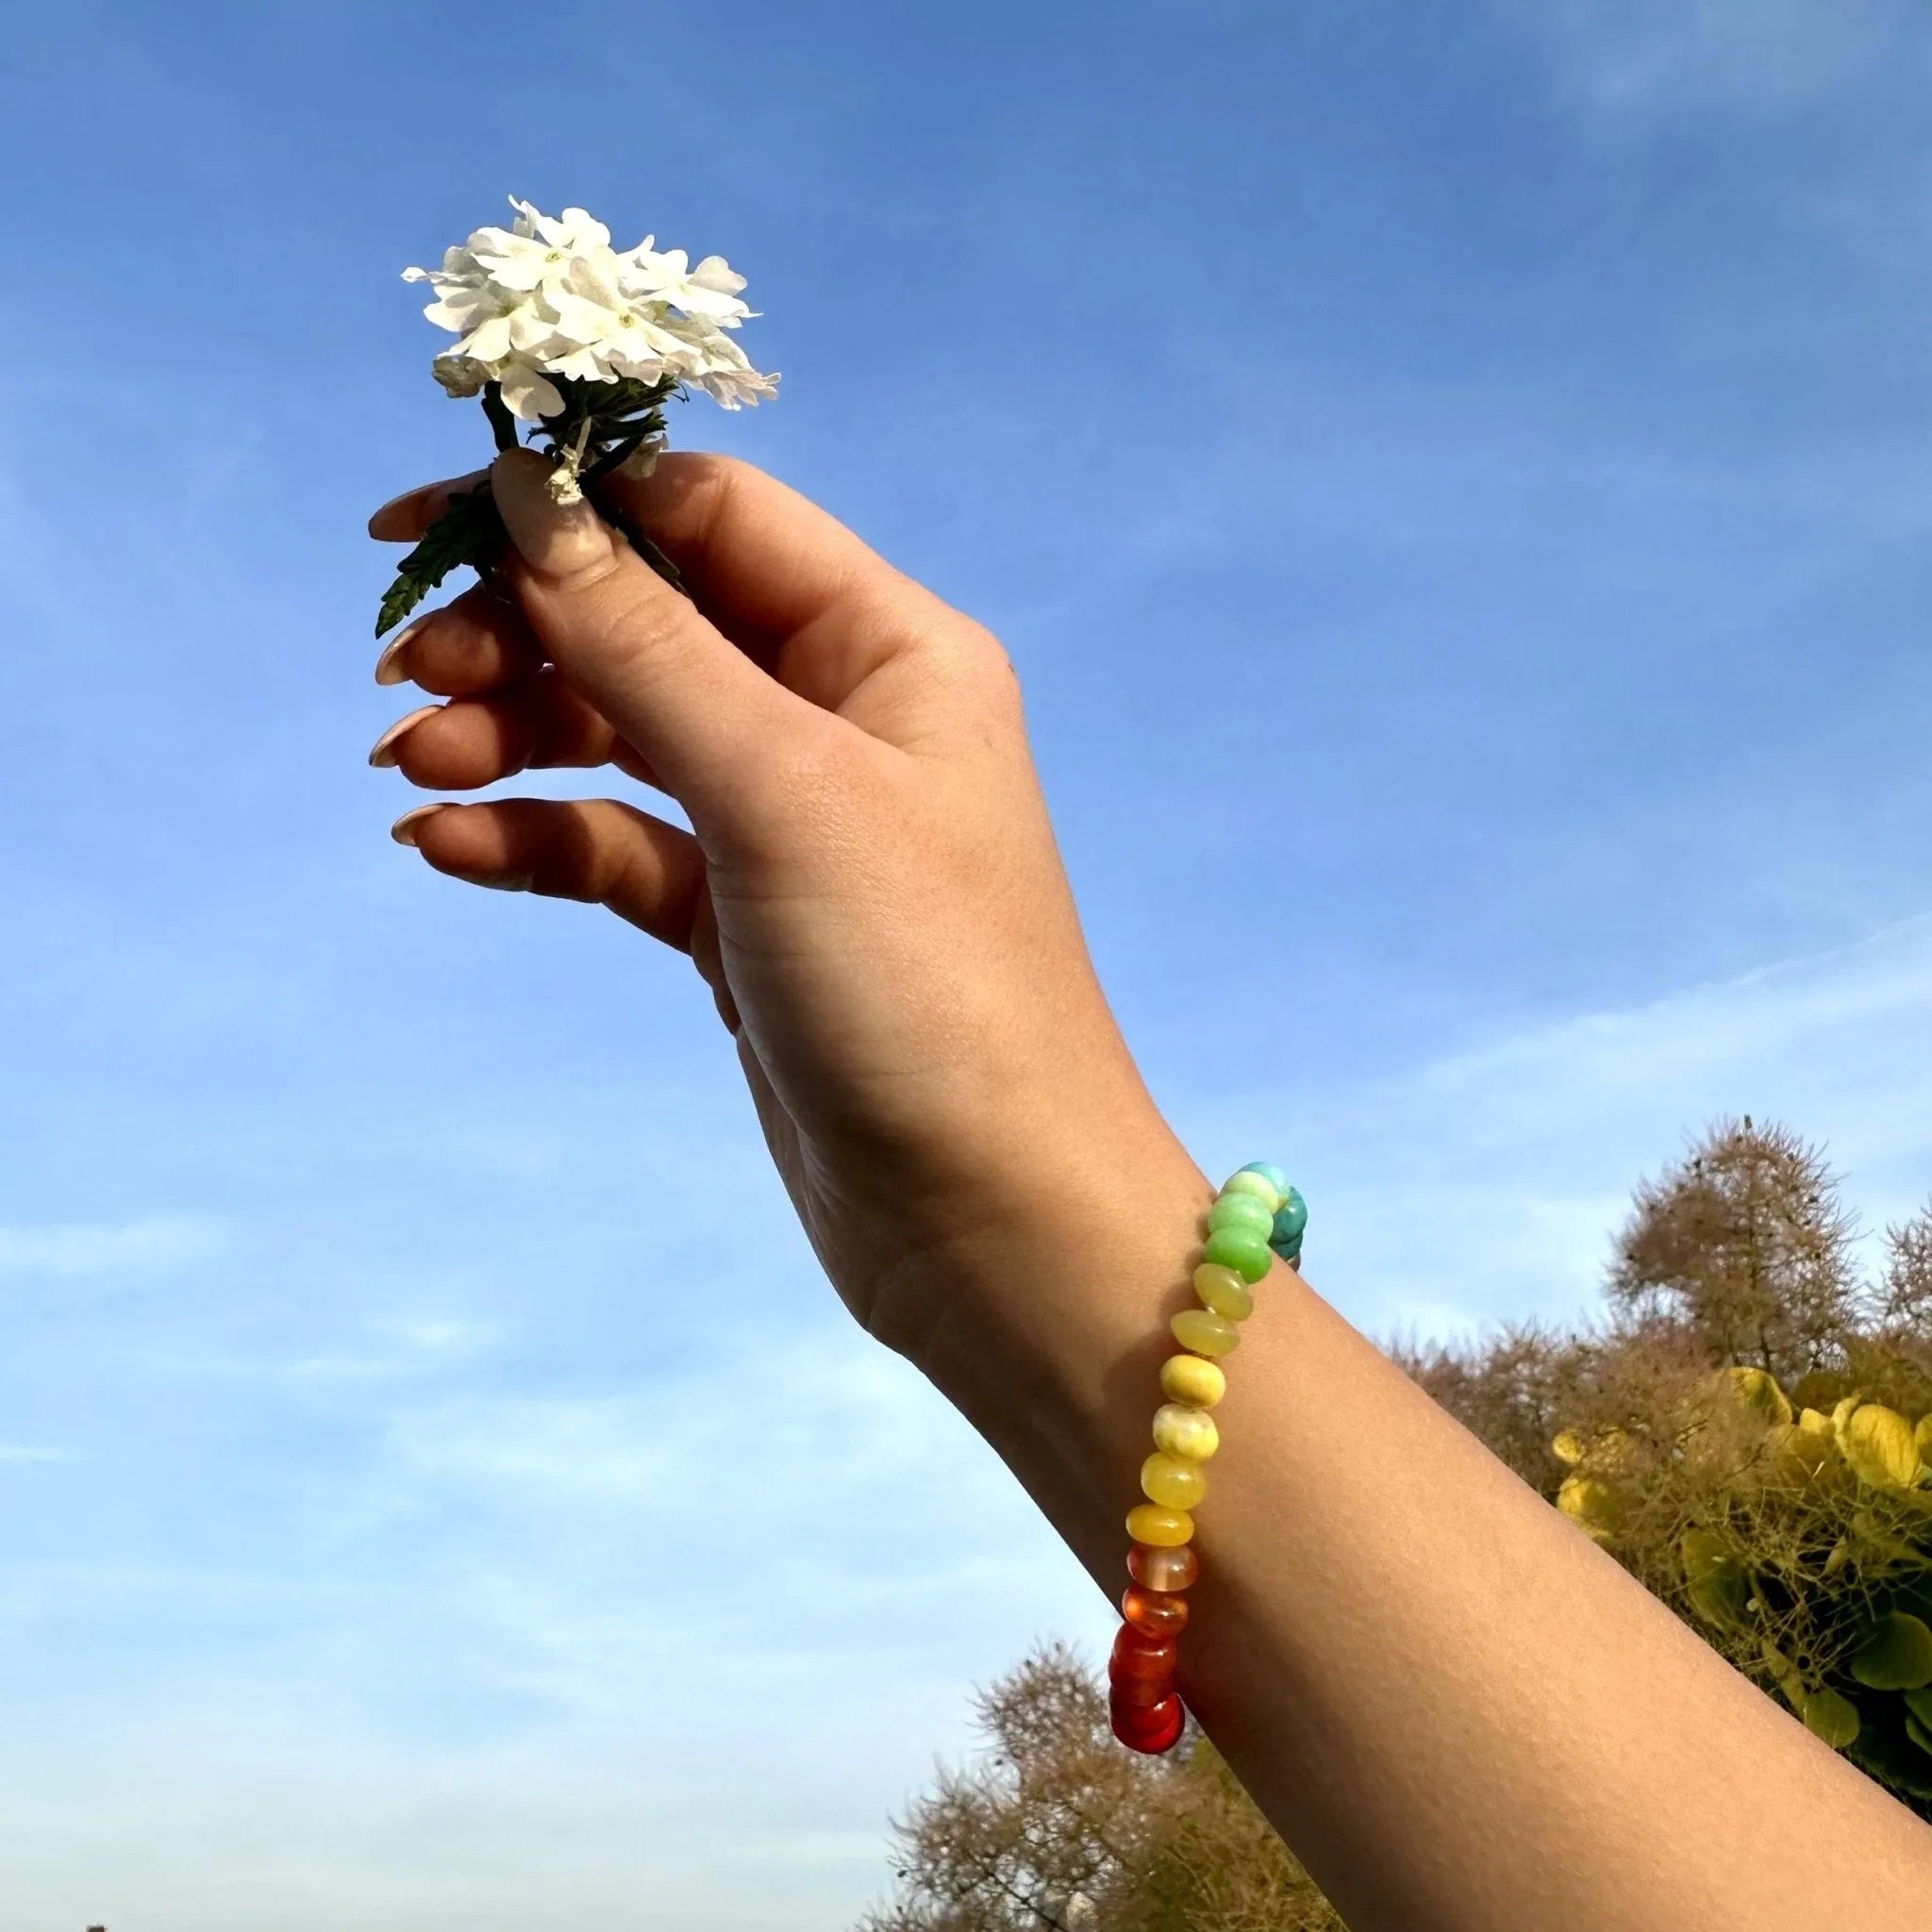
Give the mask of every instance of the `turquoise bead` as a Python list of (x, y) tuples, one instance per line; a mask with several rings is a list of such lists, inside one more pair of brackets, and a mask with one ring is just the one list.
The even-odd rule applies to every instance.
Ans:
[(1273, 1218), (1270, 1243), (1279, 1249), (1291, 1246), (1298, 1247), (1307, 1221), (1307, 1209), (1306, 1202), (1297, 1190), (1291, 1188), (1284, 1190), (1287, 1197), (1285, 1204)]
[(1225, 1227), (1245, 1228), (1259, 1232), (1265, 1240), (1270, 1239), (1276, 1218), (1257, 1196), (1246, 1192), (1222, 1196), (1211, 1206), (1207, 1218), (1207, 1226), (1211, 1232)]
[(1288, 1195), (1292, 1192), (1287, 1175), (1281, 1168), (1271, 1163), (1257, 1161), (1245, 1164), (1241, 1171), (1258, 1174), (1268, 1180), (1279, 1194)]
[(1209, 1262), (1231, 1268), (1249, 1283), (1258, 1282), (1268, 1274), (1273, 1257), (1266, 1239), (1260, 1232), (1245, 1228), (1223, 1227), (1210, 1233), (1206, 1243), (1205, 1257)]

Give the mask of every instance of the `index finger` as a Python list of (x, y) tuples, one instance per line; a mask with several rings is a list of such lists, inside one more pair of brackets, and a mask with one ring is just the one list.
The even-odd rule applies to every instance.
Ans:
[[(720, 629), (789, 685), (824, 702), (821, 683), (849, 690), (894, 643), (956, 616), (943, 602), (898, 571), (831, 514), (756, 466), (710, 453), (677, 452), (662, 455), (649, 477), (612, 475), (592, 487), (591, 496), (650, 536), (676, 567), (699, 608)], [(785, 644), (839, 611), (882, 607), (898, 624), (882, 626), (868, 640), (867, 663), (849, 662), (854, 638), (842, 638), (835, 655), (847, 659), (830, 678), (782, 661)], [(414, 541), (447, 508), (452, 495), (476, 488), (490, 474), (480, 470), (459, 478), (425, 485), (387, 502), (370, 520), (370, 534), (382, 541)], [(830, 643), (824, 632), (823, 626), (809, 655), (817, 658)]]

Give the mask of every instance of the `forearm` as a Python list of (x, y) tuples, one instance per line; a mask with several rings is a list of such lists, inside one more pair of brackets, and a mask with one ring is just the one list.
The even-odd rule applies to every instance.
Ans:
[[(1204, 1565), (1182, 1650), (1187, 1700), (1257, 1799), (1358, 1932), (1702, 1931), (1840, 1914), (1852, 1898), (1872, 1923), (1912, 1923), (1932, 1899), (1932, 1833), (1779, 1711), (1466, 1434), (1287, 1268), (1276, 1264), (1234, 1357), (1196, 1542)], [(1109, 1596), (1122, 1589), (1125, 1531), (1172, 1312), (1186, 1304), (1186, 1267), (1211, 1189), (1164, 1129), (1117, 1139), (1102, 1174), (1057, 1174), (994, 1222), (932, 1296), (908, 1349), (1003, 1456)]]

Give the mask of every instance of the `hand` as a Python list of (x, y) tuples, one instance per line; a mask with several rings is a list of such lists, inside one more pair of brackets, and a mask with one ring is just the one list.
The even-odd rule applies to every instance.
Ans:
[[(668, 554), (693, 594), (680, 596), (585, 504), (562, 509), (549, 498), (544, 459), (521, 451), (497, 459), (491, 484), (515, 547), (494, 590), (477, 587), (401, 634), (376, 674), (449, 698), (393, 725), (371, 756), (425, 788), (476, 788), (530, 766), (614, 766), (676, 799), (691, 833), (614, 800), (438, 805), (405, 815), (396, 832), (438, 870), (473, 882), (600, 904), (691, 957), (732, 1035), (771, 1151), (820, 1259), (858, 1320), (916, 1359), (931, 1316), (931, 1269), (1065, 1186), (1078, 1189), (1137, 1144), (1173, 1151), (1109, 1014), (1087, 955), (1025, 741), (1017, 680), (994, 638), (883, 561), (825, 512), (752, 467), (705, 455), (666, 455), (649, 480), (608, 479), (608, 502)], [(434, 485), (395, 499), (371, 520), (372, 536), (414, 541), (459, 486)]]

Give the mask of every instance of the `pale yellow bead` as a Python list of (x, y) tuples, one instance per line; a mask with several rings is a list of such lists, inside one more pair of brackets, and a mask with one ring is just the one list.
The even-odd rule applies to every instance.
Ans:
[(1162, 1391), (1173, 1402), (1205, 1409), (1213, 1407), (1225, 1393), (1226, 1383), (1224, 1372), (1213, 1362), (1193, 1355), (1176, 1355), (1166, 1359), (1161, 1367), (1159, 1379)]
[(1219, 1446), (1219, 1429), (1210, 1416), (1202, 1408), (1177, 1402), (1164, 1405), (1155, 1412), (1152, 1434), (1157, 1448), (1171, 1457), (1192, 1462), (1204, 1462), (1213, 1457)]
[(1141, 1474), (1142, 1491), (1152, 1502), (1165, 1507), (1190, 1511), (1199, 1505), (1206, 1493), (1206, 1477), (1199, 1466), (1157, 1451), (1144, 1459)]
[(1224, 1317), (1207, 1309), (1184, 1309), (1173, 1317), (1170, 1324), (1171, 1331), (1181, 1346), (1202, 1356), (1218, 1357), (1230, 1353), (1239, 1346), (1240, 1333), (1236, 1325)]
[(1254, 1302), (1251, 1289), (1236, 1271), (1217, 1263), (1204, 1262), (1193, 1271), (1193, 1286), (1203, 1305), (1212, 1311), (1236, 1323), (1244, 1320), (1253, 1313)]
[(1242, 1192), (1251, 1193), (1263, 1202), (1272, 1216), (1285, 1204), (1285, 1198), (1265, 1176), (1246, 1170), (1234, 1174), (1220, 1190), (1221, 1196)]
[(1133, 1508), (1126, 1517), (1125, 1525), (1128, 1534), (1136, 1542), (1157, 1548), (1177, 1548), (1191, 1541), (1195, 1531), (1191, 1516), (1185, 1511), (1145, 1502)]

